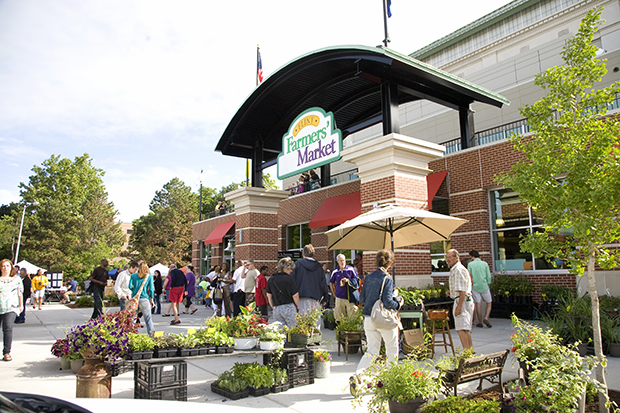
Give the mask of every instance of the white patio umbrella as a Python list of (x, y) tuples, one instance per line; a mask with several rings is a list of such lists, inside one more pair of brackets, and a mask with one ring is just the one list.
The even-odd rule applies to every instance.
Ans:
[(352, 249), (372, 251), (383, 249), (392, 249), (407, 246), (445, 240), (458, 228), (469, 221), (463, 219), (435, 213), (425, 210), (416, 209), (393, 204), (386, 204), (358, 216), (326, 232), (328, 239), (328, 249)]

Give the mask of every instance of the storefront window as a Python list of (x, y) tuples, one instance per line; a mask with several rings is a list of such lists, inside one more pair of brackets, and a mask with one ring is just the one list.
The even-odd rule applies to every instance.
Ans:
[(556, 260), (534, 259), (533, 254), (520, 251), (520, 238), (533, 232), (543, 231), (543, 222), (542, 217), (522, 202), (518, 194), (510, 189), (498, 189), (490, 192), (491, 200), (493, 239), (494, 265), (496, 271), (510, 271), (541, 270), (565, 268), (561, 262)]
[(306, 245), (311, 244), (311, 231), (307, 222), (303, 224), (299, 224), (291, 225), (287, 226), (287, 250), (301, 250)]
[(449, 272), (449, 267), (446, 261), (446, 253), (450, 248), (450, 240), (445, 241), (433, 242), (430, 245), (432, 272)]

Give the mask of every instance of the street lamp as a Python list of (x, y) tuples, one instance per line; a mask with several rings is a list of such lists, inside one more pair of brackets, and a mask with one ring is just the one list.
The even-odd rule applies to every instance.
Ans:
[[(25, 216), (25, 211), (28, 204), (29, 203), (24, 203), (24, 204), (21, 221), (17, 245), (15, 257), (14, 264), (17, 264), (20, 246), (24, 220)], [(34, 206), (40, 205), (39, 204), (39, 203), (35, 201), (30, 204)]]

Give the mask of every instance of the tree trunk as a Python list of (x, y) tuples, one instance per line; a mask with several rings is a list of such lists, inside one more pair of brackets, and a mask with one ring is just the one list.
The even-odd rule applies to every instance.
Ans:
[(596, 378), (603, 386), (604, 391), (599, 392), (599, 413), (608, 413), (609, 409), (605, 406), (608, 400), (608, 392), (603, 364), (605, 359), (602, 348), (602, 340), (600, 322), (600, 315), (599, 300), (596, 286), (595, 271), (596, 249), (594, 243), (588, 243), (588, 259), (587, 274), (589, 290), (591, 298), (592, 310), (592, 320), (594, 348), (596, 358), (598, 362), (595, 368)]

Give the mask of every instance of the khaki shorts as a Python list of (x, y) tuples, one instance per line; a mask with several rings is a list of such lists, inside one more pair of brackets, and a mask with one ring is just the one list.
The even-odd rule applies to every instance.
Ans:
[(475, 303), (479, 303), (483, 300), (486, 303), (491, 303), (492, 301), (492, 296), (489, 289), (487, 289), (487, 291), (481, 293), (473, 291), (472, 292), (472, 296)]
[(45, 296), (45, 288), (44, 288), (40, 290), (35, 290), (33, 296), (36, 298), (44, 298)]
[[(466, 300), (462, 307), (462, 311), (459, 316), (454, 316), (455, 330), (466, 330), (471, 331), (472, 325), (472, 320), (474, 309), (474, 302), (471, 298), (467, 299)], [(454, 301), (453, 308), (453, 316), (454, 312), (459, 300), (458, 298)]]

